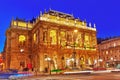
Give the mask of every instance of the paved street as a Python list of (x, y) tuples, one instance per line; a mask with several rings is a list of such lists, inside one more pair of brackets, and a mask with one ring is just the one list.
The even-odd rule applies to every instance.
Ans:
[(49, 75), (43, 76), (39, 76), (29, 77), (25, 79), (26, 78), (22, 79), (24, 78), (18, 80), (120, 80), (120, 73), (99, 73), (97, 74), (76, 74), (72, 75), (74, 74), (66, 75), (53, 75), (47, 76)]

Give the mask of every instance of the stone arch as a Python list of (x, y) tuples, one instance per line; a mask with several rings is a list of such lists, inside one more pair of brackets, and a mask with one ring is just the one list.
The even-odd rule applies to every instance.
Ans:
[(56, 51), (54, 51), (52, 57), (53, 65), (54, 69), (57, 69), (58, 67), (58, 63), (57, 65), (58, 59), (57, 60), (58, 56), (58, 55)]

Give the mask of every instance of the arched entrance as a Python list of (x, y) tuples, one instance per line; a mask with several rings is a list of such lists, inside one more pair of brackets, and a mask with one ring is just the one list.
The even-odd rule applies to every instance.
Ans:
[(83, 70), (85, 66), (85, 56), (80, 56), (79, 61), (80, 65), (80, 69)]

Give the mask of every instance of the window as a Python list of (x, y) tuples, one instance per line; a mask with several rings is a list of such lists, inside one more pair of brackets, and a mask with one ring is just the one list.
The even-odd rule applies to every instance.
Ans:
[(26, 62), (22, 61), (20, 62), (20, 66), (25, 67), (25, 63)]
[(19, 42), (23, 42), (22, 43), (26, 40), (26, 38), (24, 35), (20, 35), (19, 38)]
[(108, 54), (108, 51), (106, 51), (106, 54)]
[(66, 44), (66, 40), (65, 33), (66, 32), (62, 31), (60, 33), (60, 44), (63, 46), (67, 45)]
[(33, 35), (33, 39), (34, 43), (38, 43), (38, 31), (36, 31)]
[(114, 47), (116, 47), (116, 43), (114, 43)]
[(84, 47), (87, 48), (89, 48), (90, 47), (89, 36), (90, 35), (86, 34), (85, 37)]
[(43, 34), (43, 42), (47, 42), (47, 31), (44, 31)]
[(60, 33), (61, 38), (65, 38), (65, 33), (66, 32), (62, 31)]
[(77, 37), (76, 35), (76, 40), (75, 40), (77, 48), (78, 47), (82, 47), (82, 40), (81, 33), (78, 33)]
[(110, 50), (111, 55), (112, 54), (112, 50)]
[(51, 30), (50, 33), (51, 42), (52, 44), (56, 44), (57, 41), (56, 36), (56, 30)]
[(108, 60), (108, 57), (107, 58)]
[(24, 22), (18, 22), (18, 26), (21, 27), (25, 28), (26, 27), (26, 23)]
[(36, 33), (34, 33), (33, 38), (34, 42), (36, 42)]
[(73, 33), (69, 32), (67, 34), (67, 42), (72, 42), (72, 34)]

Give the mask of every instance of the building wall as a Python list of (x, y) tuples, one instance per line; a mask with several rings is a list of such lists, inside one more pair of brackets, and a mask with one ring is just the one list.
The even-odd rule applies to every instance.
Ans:
[[(19, 66), (23, 64), (24, 67), (26, 67), (26, 64), (30, 62), (29, 56), (31, 55), (30, 44), (31, 43), (29, 35), (29, 31), (27, 30), (23, 30), (16, 28), (9, 28), (11, 29), (7, 30), (6, 35), (7, 39), (6, 42), (7, 40), (6, 45), (7, 45), (5, 50), (6, 56), (6, 68), (16, 68), (17, 69), (21, 67)], [(25, 37), (25, 41), (24, 42), (20, 42), (19, 40), (19, 36), (21, 35), (24, 35)]]
[(102, 43), (98, 45), (99, 47), (100, 57), (103, 61), (103, 66), (107, 67), (111, 67), (106, 65), (110, 64), (112, 65), (113, 64), (115, 66), (119, 63), (120, 59), (120, 38), (118, 37), (116, 38), (110, 39), (102, 42)]
[[(66, 61), (70, 59), (71, 57), (72, 59), (73, 51), (73, 47), (70, 46), (72, 46), (74, 42), (73, 38), (71, 38), (72, 43), (69, 44), (65, 43), (65, 45), (62, 45), (62, 40), (61, 42), (62, 39), (60, 33), (62, 31), (66, 32), (65, 33), (65, 39), (67, 40), (63, 40), (64, 42), (68, 42), (67, 39), (67, 37), (68, 33), (72, 33), (72, 36), (74, 36), (73, 32), (75, 28), (70, 28), (66, 26), (60, 25), (54, 23), (41, 21), (34, 27), (37, 27), (32, 30), (32, 32), (33, 34), (37, 32), (38, 32), (38, 42), (37, 40), (35, 45), (34, 40), (32, 41), (33, 43), (32, 42), (33, 47), (33, 51), (32, 53), (38, 54), (38, 55), (40, 59), (40, 61), (38, 58), (40, 65), (41, 66), (38, 66), (40, 70), (40, 71), (44, 71), (45, 68), (49, 66), (48, 65), (47, 61), (45, 61), (45, 56), (50, 57), (53, 62), (51, 62), (51, 69), (58, 68), (65, 68), (67, 63)], [(82, 45), (78, 47), (77, 46), (75, 50), (76, 52), (76, 56), (77, 66), (80, 67), (80, 59), (83, 55), (84, 59), (84, 64), (87, 64), (89, 59), (91, 61), (91, 65), (94, 65), (94, 60), (97, 59), (98, 54), (97, 53), (96, 47), (93, 49), (89, 49), (84, 46), (84, 42), (85, 34), (88, 34), (91, 47), (93, 47), (93, 44), (97, 45), (96, 44), (96, 32), (91, 32), (93, 31), (79, 29), (77, 28), (78, 29), (78, 33), (82, 33), (81, 36), (81, 42), (78, 43), (82, 44)], [(50, 30), (56, 30), (56, 36), (57, 40), (56, 44), (52, 44), (50, 36)], [(43, 36), (45, 31), (46, 33), (46, 39), (44, 42)], [(35, 46), (38, 47), (39, 45), (39, 48), (38, 49), (34, 48)], [(34, 65), (37, 67), (38, 64)], [(79, 34), (74, 34), (77, 35)], [(90, 61), (89, 64), (90, 66)], [(54, 65), (56, 64), (57, 66)], [(60, 36), (60, 40), (59, 38)]]
[[(6, 45), (5, 49), (6, 57), (6, 68), (14, 68), (19, 69), (27, 67), (27, 64), (32, 64), (32, 67), (39, 70), (40, 71), (44, 72), (46, 68), (49, 69), (55, 69), (72, 68), (74, 63), (73, 58), (76, 60), (76, 65), (79, 69), (81, 65), (83, 66), (94, 65), (98, 55), (96, 39), (96, 30), (95, 30), (91, 28), (83, 28), (75, 27), (73, 24), (71, 25), (72, 26), (63, 24), (56, 22), (42, 20), (45, 18), (38, 17), (40, 18), (36, 19), (36, 22), (32, 24), (19, 21), (20, 20), (14, 20), (10, 26), (10, 27), (6, 32)], [(29, 27), (28, 27), (28, 24), (33, 26)], [(74, 32), (74, 30), (76, 30), (79, 32)], [(22, 37), (20, 40), (20, 35), (22, 35)], [(73, 52), (76, 52), (74, 55)], [(70, 25), (72, 23), (71, 21)]]

